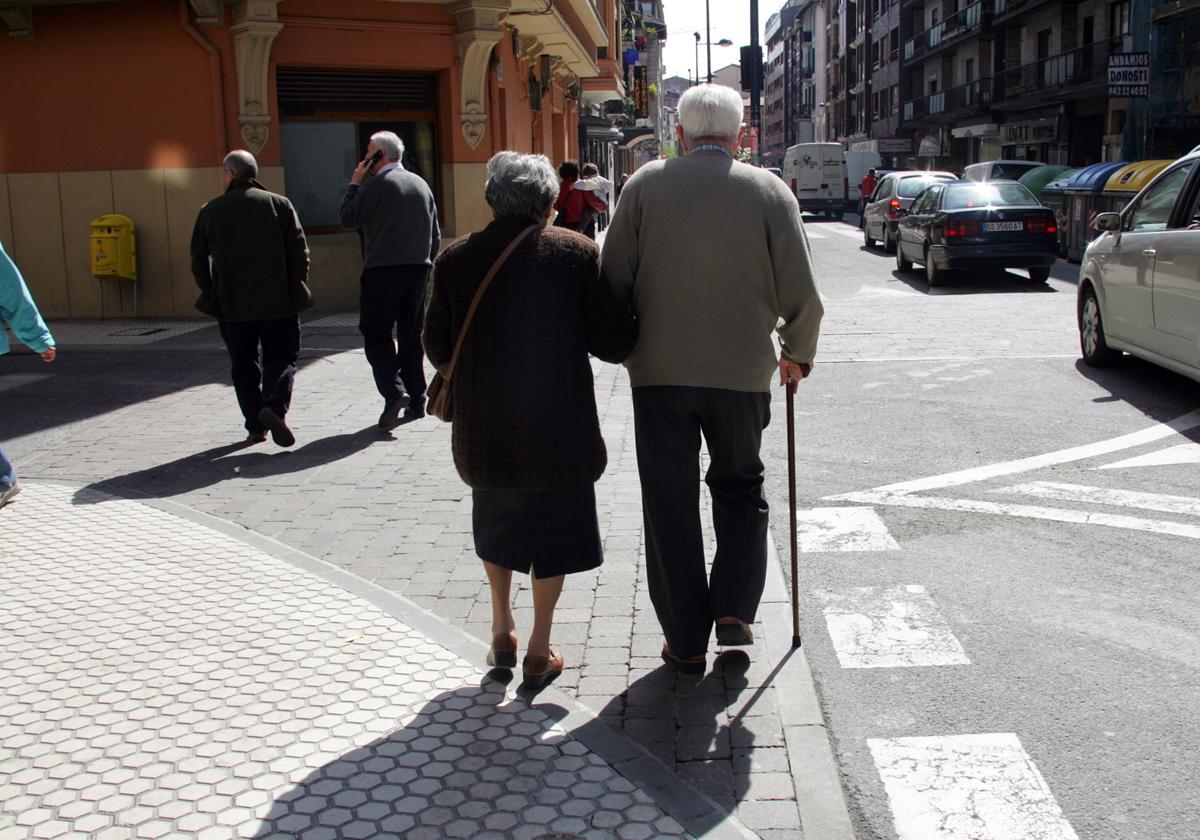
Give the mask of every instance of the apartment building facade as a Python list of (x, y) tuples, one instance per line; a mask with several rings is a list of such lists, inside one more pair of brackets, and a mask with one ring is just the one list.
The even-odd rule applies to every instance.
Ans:
[(226, 150), (246, 147), (259, 157), (263, 182), (291, 197), (310, 236), (313, 292), (321, 308), (342, 309), (356, 305), (361, 256), (357, 235), (340, 230), (337, 209), (348, 178), (373, 130), (394, 129), (406, 141), (405, 165), (426, 179), (436, 194), (446, 239), (480, 228), (491, 218), (482, 194), (486, 160), (502, 148), (544, 153), (555, 159), (578, 156), (580, 117), (593, 103), (623, 98), (618, 0), (559, 0), (546, 15), (543, 0), (437, 0), (430, 2), (374, 2), (367, 0), (116, 0), (104, 3), (24, 1), (5, 5), (0, 50), (0, 92), (7, 116), (0, 137), (0, 238), (22, 266), (45, 313), (51, 317), (94, 317), (134, 313), (130, 285), (100, 284), (91, 277), (87, 223), (102, 214), (119, 213), (134, 219), (138, 239), (140, 315), (156, 317), (194, 317), (195, 290), (187, 250), (197, 209), (220, 190), (219, 166)]

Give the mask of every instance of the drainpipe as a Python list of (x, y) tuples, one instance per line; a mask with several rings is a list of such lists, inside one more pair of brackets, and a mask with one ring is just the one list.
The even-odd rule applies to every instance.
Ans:
[(178, 0), (180, 24), (183, 29), (208, 55), (209, 59), (212, 99), (214, 113), (216, 156), (217, 161), (222, 160), (227, 151), (226, 144), (226, 120), (223, 91), (223, 75), (220, 53), (207, 37), (191, 23), (188, 0)]

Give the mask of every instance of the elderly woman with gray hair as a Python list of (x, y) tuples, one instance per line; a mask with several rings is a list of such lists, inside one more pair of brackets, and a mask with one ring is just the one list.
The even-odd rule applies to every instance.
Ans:
[(523, 685), (537, 690), (561, 673), (565, 661), (549, 644), (553, 614), (566, 574), (592, 570), (603, 562), (593, 485), (606, 467), (606, 452), (598, 421), (589, 354), (617, 364), (631, 352), (638, 332), (631, 311), (600, 277), (598, 246), (581, 234), (548, 225), (559, 186), (557, 175), (546, 156), (501, 152), (489, 160), (485, 196), (496, 218), (484, 229), (449, 245), (437, 259), (423, 337), (427, 357), (444, 374), (466, 317), (486, 276), (495, 269), (469, 323), (450, 381), (455, 408), (452, 433), (453, 457), (460, 476), (473, 490), (473, 528), (476, 551), (483, 561), (493, 598), (492, 643), (486, 662), (493, 667), (515, 668), (518, 640), (511, 602), (512, 572), (530, 573), (535, 617), (523, 658)]

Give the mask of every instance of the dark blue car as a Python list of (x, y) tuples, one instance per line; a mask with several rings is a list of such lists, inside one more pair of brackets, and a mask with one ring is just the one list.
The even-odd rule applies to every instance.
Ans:
[(1041, 204), (1026, 187), (1014, 181), (992, 181), (987, 183), (951, 182), (931, 185), (916, 197), (909, 211), (898, 221), (896, 261), (898, 270), (910, 271), (915, 263), (924, 264), (929, 286), (939, 285), (949, 280), (948, 273), (958, 270), (1025, 268), (1035, 282), (1045, 282), (1058, 255), (1057, 226), (1053, 211)]

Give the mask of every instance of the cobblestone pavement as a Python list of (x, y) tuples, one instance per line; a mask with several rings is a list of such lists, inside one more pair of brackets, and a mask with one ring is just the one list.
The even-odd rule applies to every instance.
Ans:
[[(377, 412), (366, 363), (351, 328), (309, 329), (291, 420), (300, 443), (292, 451), (239, 445), (240, 422), (214, 329), (171, 339), (152, 349), (65, 348), (62, 357), (86, 369), (47, 379), (18, 377), (7, 393), (20, 416), (35, 418), (44, 405), (75, 404), (81, 387), (125, 406), (79, 419), (5, 441), (34, 495), (15, 504), (11, 512), (28, 511), (39, 503), (38, 479), (85, 484), (72, 511), (113, 510), (112, 504), (85, 506), (97, 494), (165, 500), (270, 537), (401, 595), (481, 640), (490, 638), (488, 591), (471, 540), (469, 491), (457, 477), (450, 458), (449, 427), (431, 418), (404, 426), (389, 437), (373, 426)], [(705, 795), (736, 837), (750, 832), (767, 840), (800, 837), (804, 799), (834, 814), (814, 814), (811, 825), (848, 824), (836, 811), (841, 796), (804, 656), (768, 646), (769, 633), (760, 619), (752, 659), (734, 651), (717, 657), (703, 679), (675, 677), (660, 661), (661, 633), (649, 601), (642, 561), (642, 526), (627, 376), (617, 366), (597, 365), (597, 397), (611, 464), (597, 491), (606, 560), (599, 570), (569, 578), (556, 617), (554, 640), (569, 665), (555, 687), (658, 759), (689, 787)], [(532, 620), (530, 592), (522, 587), (515, 596), (518, 627), (528, 629)], [(480, 675), (474, 667), (437, 684), (440, 693)], [(182, 366), (185, 373), (169, 390), (158, 386)], [(471, 703), (486, 704), (476, 681)], [(693, 803), (683, 813), (704, 812)], [(790, 639), (790, 626), (775, 633)]]
[(6, 654), (0, 662), (0, 838), (272, 838), (535, 838), (555, 831), (588, 838), (684, 837), (684, 829), (606, 762), (570, 736), (548, 715), (513, 698), (500, 683), (479, 679), (479, 669), (399, 618), (323, 579), (225, 534), (142, 503), (33, 482), (16, 506), (0, 518), (6, 585), (0, 597), (0, 626)]

